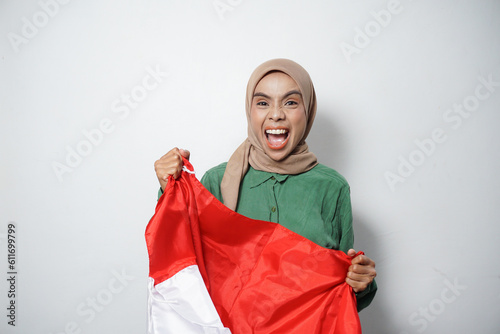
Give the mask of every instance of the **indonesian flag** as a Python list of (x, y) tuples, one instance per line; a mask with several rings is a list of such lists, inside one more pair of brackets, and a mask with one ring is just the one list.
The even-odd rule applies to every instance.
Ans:
[(243, 216), (227, 208), (207, 191), (196, 178), (188, 161), (184, 160), (184, 171), (178, 179), (169, 178), (165, 191), (159, 200), (155, 212), (146, 229), (146, 241), (150, 260), (149, 289), (149, 334), (220, 333), (244, 334), (249, 333), (314, 333), (356, 334), (361, 332), (355, 297), (351, 287), (344, 281), (352, 259), (343, 252), (324, 248), (276, 223), (254, 220)]

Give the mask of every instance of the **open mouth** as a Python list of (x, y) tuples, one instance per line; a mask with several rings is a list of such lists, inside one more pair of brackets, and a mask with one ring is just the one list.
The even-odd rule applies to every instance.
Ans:
[(279, 149), (283, 148), (286, 144), (289, 138), (289, 133), (288, 129), (283, 128), (280, 128), (276, 129), (266, 129), (265, 132), (269, 148), (274, 149)]

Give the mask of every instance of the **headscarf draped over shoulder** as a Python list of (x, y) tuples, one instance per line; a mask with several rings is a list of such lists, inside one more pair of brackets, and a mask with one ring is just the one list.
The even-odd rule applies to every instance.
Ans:
[[(250, 165), (257, 170), (282, 174), (299, 174), (308, 171), (317, 165), (317, 157), (309, 151), (305, 140), (311, 129), (316, 113), (316, 97), (314, 87), (309, 75), (305, 69), (295, 62), (287, 59), (273, 59), (263, 63), (255, 69), (250, 78), (247, 86), (245, 107), (248, 125), (248, 137), (236, 150), (228, 161), (221, 185), (221, 190), (224, 204), (232, 210), (236, 210), (240, 184)], [(257, 138), (251, 127), (250, 116), (251, 105), (255, 89), (261, 79), (269, 73), (275, 71), (282, 72), (290, 76), (297, 84), (301, 92), (305, 108), (307, 123), (304, 135), (295, 148), (287, 157), (280, 161), (275, 161), (265, 154)]]

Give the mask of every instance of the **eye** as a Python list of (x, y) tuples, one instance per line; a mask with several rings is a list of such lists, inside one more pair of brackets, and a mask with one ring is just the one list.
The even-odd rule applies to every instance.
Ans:
[(288, 101), (284, 104), (287, 105), (295, 105), (299, 104), (295, 101), (291, 100), (289, 101)]
[(256, 103), (256, 105), (261, 106), (267, 106), (268, 105), (267, 102), (263, 101), (260, 101)]

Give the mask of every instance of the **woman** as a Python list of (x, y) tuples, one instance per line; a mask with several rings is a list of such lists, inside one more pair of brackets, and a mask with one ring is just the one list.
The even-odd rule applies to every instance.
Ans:
[[(351, 204), (348, 184), (342, 176), (332, 169), (318, 163), (315, 155), (309, 151), (305, 140), (312, 126), (316, 111), (316, 97), (312, 82), (307, 72), (295, 62), (285, 59), (273, 59), (262, 64), (255, 69), (248, 82), (246, 98), (246, 112), (248, 124), (248, 137), (233, 154), (228, 162), (210, 169), (200, 180), (209, 191), (229, 208), (249, 218), (276, 222), (324, 247), (342, 250), (350, 256), (354, 255)], [(375, 295), (375, 263), (365, 255), (354, 257), (345, 281), (355, 290), (358, 301), (358, 311), (367, 306)], [(169, 175), (177, 179), (182, 169), (182, 156), (189, 159), (189, 151), (175, 148), (155, 162), (155, 170), (162, 189), (164, 189)]]

